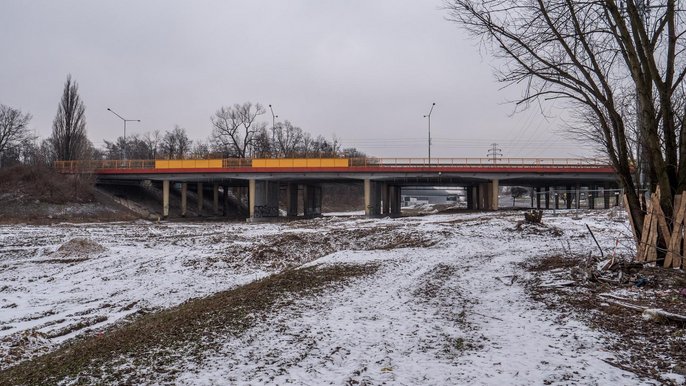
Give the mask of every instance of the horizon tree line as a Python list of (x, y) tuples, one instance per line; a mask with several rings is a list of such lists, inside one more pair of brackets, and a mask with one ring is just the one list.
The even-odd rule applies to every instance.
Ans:
[(111, 141), (105, 140), (102, 148), (96, 148), (87, 137), (85, 106), (78, 93), (78, 84), (68, 74), (53, 123), (50, 137), (40, 140), (38, 136), (31, 133), (29, 126), (32, 115), (0, 103), (0, 167), (11, 166), (19, 164), (50, 165), (56, 160), (105, 159), (152, 159), (290, 157), (365, 157), (363, 153), (354, 148), (343, 148), (336, 136), (329, 140), (320, 135), (314, 136), (288, 121), (277, 122), (272, 128), (258, 118), (266, 113), (262, 105), (249, 102), (219, 108), (210, 119), (213, 130), (209, 138), (193, 140), (189, 138), (186, 129), (178, 125), (164, 132), (159, 130), (117, 138)]

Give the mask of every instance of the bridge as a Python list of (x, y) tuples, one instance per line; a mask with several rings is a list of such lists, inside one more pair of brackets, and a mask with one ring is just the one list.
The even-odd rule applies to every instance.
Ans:
[[(101, 183), (126, 183), (148, 181), (162, 185), (162, 213), (166, 218), (169, 214), (169, 196), (170, 184), (177, 183), (181, 185), (181, 215), (186, 214), (188, 184), (197, 184), (198, 209), (202, 211), (203, 195), (211, 186), (215, 214), (218, 210), (220, 187), (225, 203), (229, 189), (248, 197), (249, 218), (279, 217), (279, 194), (284, 189), (286, 193), (286, 215), (296, 217), (301, 209), (305, 217), (321, 215), (322, 190), (320, 184), (329, 182), (364, 183), (365, 211), (368, 216), (400, 214), (402, 188), (410, 186), (458, 186), (466, 189), (468, 209), (494, 210), (498, 208), (499, 186), (528, 186), (537, 190), (537, 207), (541, 207), (541, 191), (545, 198), (545, 207), (549, 207), (552, 189), (562, 187), (565, 192), (576, 192), (577, 206), (580, 189), (603, 187), (608, 205), (610, 188), (617, 188), (616, 173), (606, 160), (587, 158), (506, 158), (500, 159), (474, 158), (284, 158), (278, 159), (113, 160), (79, 161), (56, 161), (55, 168), (62, 173), (93, 173)], [(302, 197), (302, 208), (299, 207), (299, 191)], [(571, 207), (571, 201), (567, 200), (566, 206)], [(559, 206), (557, 195), (555, 205)]]

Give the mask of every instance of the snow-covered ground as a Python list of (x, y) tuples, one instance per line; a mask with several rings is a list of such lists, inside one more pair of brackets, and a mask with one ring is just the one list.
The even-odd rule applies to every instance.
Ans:
[[(559, 211), (556, 217), (543, 217), (549, 228), (525, 227), (513, 230), (523, 214), (511, 212), (458, 214), (392, 219), (330, 218), (279, 224), (177, 224), (135, 223), (0, 227), (0, 336), (6, 340), (28, 331), (38, 331), (45, 342), (36, 346), (46, 349), (85, 330), (60, 335), (54, 333), (84, 320), (95, 321), (89, 328), (96, 329), (144, 308), (167, 307), (192, 298), (231, 288), (293, 265), (378, 264), (380, 268), (373, 275), (353, 280), (344, 288), (331, 289), (315, 297), (298, 298), (277, 310), (268, 321), (258, 321), (239, 336), (227, 337), (200, 357), (190, 353), (177, 364), (177, 384), (382, 384), (641, 384), (642, 380), (603, 361), (621, 353), (604, 352), (598, 333), (574, 319), (564, 318), (530, 299), (520, 284), (527, 274), (516, 264), (532, 257), (570, 250), (584, 254), (597, 248), (588, 234), (587, 223), (606, 252), (630, 254), (632, 246), (621, 242), (630, 232), (625, 221), (617, 221), (617, 213), (605, 211), (579, 213)], [(90, 240), (105, 248), (80, 258), (62, 256), (57, 248), (76, 237)]]

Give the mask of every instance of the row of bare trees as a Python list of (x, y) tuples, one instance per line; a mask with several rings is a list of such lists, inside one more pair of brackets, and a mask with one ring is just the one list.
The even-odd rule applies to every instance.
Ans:
[(245, 103), (219, 108), (211, 118), (213, 130), (211, 136), (206, 141), (189, 139), (186, 130), (178, 126), (166, 132), (155, 131), (143, 134), (117, 138), (114, 142), (106, 141), (103, 152), (99, 157), (110, 159), (120, 159), (125, 155), (131, 159), (231, 158), (320, 157), (361, 157), (365, 155), (353, 148), (342, 149), (341, 144), (336, 138), (329, 140), (321, 136), (314, 137), (309, 133), (287, 121), (277, 122), (271, 127), (259, 119), (266, 111), (262, 104)]
[(267, 114), (264, 105), (246, 102), (241, 104), (219, 108), (211, 118), (213, 129), (211, 141), (215, 146), (214, 150), (220, 152), (226, 157), (248, 158), (253, 157), (333, 157), (344, 156), (351, 157), (364, 156), (360, 152), (353, 148), (342, 149), (340, 141), (335, 138), (328, 140), (321, 136), (314, 137), (309, 133), (294, 125), (289, 121), (277, 122), (271, 127), (265, 122), (259, 120), (260, 116)]
[(99, 159), (159, 159), (279, 157), (360, 157), (365, 155), (353, 148), (343, 149), (337, 139), (328, 140), (321, 136), (315, 137), (288, 121), (278, 122), (270, 128), (258, 118), (266, 113), (262, 105), (248, 102), (220, 108), (211, 118), (213, 132), (209, 140), (191, 140), (186, 130), (178, 125), (163, 133), (159, 130), (147, 133), (120, 137), (113, 141), (105, 140), (103, 149), (94, 149), (86, 134), (85, 107), (79, 96), (77, 84), (68, 75), (53, 126), (53, 131), (50, 137), (39, 142), (37, 137), (31, 134), (28, 126), (32, 115), (8, 106), (0, 105), (0, 166), (20, 163), (29, 164), (50, 164), (56, 160)]
[[(654, 192), (659, 185), (662, 194), (660, 205), (667, 218), (674, 219), (674, 196), (686, 190), (686, 90), (683, 85), (686, 72), (685, 50), (686, 16), (686, 2), (671, 0), (652, 2), (645, 0), (601, 0), (581, 1), (559, 0), (449, 0), (446, 4), (452, 20), (471, 33), (500, 61), (497, 77), (501, 82), (511, 85), (525, 85), (525, 91), (517, 105), (526, 106), (533, 102), (563, 101), (576, 118), (570, 126), (570, 134), (587, 143), (592, 143), (610, 159), (626, 192), (636, 235), (640, 239), (645, 210), (641, 205), (639, 189), (643, 186)], [(661, 235), (662, 245), (667, 235)]]

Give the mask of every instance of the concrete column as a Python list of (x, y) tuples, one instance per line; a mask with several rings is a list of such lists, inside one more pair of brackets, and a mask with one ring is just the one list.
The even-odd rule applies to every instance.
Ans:
[(401, 186), (388, 186), (389, 192), (388, 196), (389, 200), (389, 214), (394, 215), (401, 215), (401, 199), (402, 201), (401, 192)]
[(554, 207), (556, 209), (560, 209), (560, 193), (554, 188), (553, 187)]
[(255, 216), (255, 207), (257, 200), (257, 183), (255, 179), (250, 179), (248, 189), (248, 204), (249, 218), (253, 219)]
[(544, 186), (545, 198), (545, 209), (550, 209), (550, 187), (546, 186), (545, 188)]
[(541, 189), (540, 187), (536, 187), (535, 189), (536, 203), (536, 207), (537, 209), (541, 209), (541, 194), (540, 196)]
[(489, 187), (489, 200), (490, 198), (488, 210), (497, 210), (499, 207), (499, 180), (495, 179), (488, 183)]
[(467, 209), (474, 209), (474, 192), (475, 188), (473, 186), (465, 187), (465, 191), (467, 195)]
[(197, 184), (197, 204), (198, 216), (202, 216), (201, 215), (203, 208), (204, 193), (203, 188), (203, 183), (199, 182)]
[(222, 197), (223, 197), (222, 204), (222, 215), (227, 217), (228, 213), (228, 192), (229, 188), (226, 184), (221, 187), (223, 188), (223, 192)]
[(580, 186), (578, 183), (575, 188), (575, 193), (576, 209), (579, 209), (580, 207)]
[(266, 217), (279, 217), (279, 196), (280, 186), (279, 182), (275, 181), (265, 181), (265, 205), (267, 208)]
[(535, 191), (534, 187), (531, 187), (530, 190), (530, 198), (531, 202), (530, 207), (532, 210), (534, 207)]
[(279, 183), (275, 181), (258, 181), (252, 179), (249, 180), (248, 195), (249, 219), (264, 218), (274, 218), (279, 216)]
[(605, 184), (603, 187), (603, 193), (604, 209), (609, 209), (610, 205), (610, 199), (609, 184)]
[(595, 209), (595, 204), (596, 192), (590, 192), (595, 188), (594, 186), (590, 186), (589, 189), (589, 193), (587, 194), (588, 208), (591, 209)]
[(215, 215), (219, 213), (219, 184), (214, 182), (213, 187), (213, 212)]
[(369, 179), (365, 179), (364, 182), (364, 197), (365, 215), (368, 217), (372, 215), (372, 195), (371, 182)]
[(380, 209), (379, 184), (369, 179), (365, 179), (364, 182), (365, 204), (365, 215), (369, 217), (372, 216), (376, 216), (380, 214)]
[(489, 195), (489, 191), (488, 184), (486, 183), (479, 183), (477, 187), (478, 196), (477, 197), (477, 209), (480, 210), (484, 210), (488, 209)]
[(379, 185), (381, 185), (382, 195), (382, 208), (383, 214), (387, 215), (391, 213), (391, 191), (392, 187), (385, 183), (383, 183)]
[(572, 193), (572, 187), (568, 185), (565, 187), (566, 193), (565, 191), (566, 199), (566, 209), (571, 209), (572, 207), (572, 202), (575, 198), (573, 194)]
[(308, 184), (304, 186), (303, 194), (304, 208), (304, 213), (305, 217), (315, 217), (321, 215), (322, 191), (320, 186), (312, 185)]
[(298, 184), (292, 183), (287, 184), (287, 217), (296, 217), (298, 214)]
[(170, 185), (170, 181), (164, 179), (163, 184), (163, 218), (165, 218), (166, 219), (169, 215), (169, 201)]
[(182, 183), (181, 184), (181, 216), (185, 218), (187, 211), (187, 191), (188, 183), (184, 182)]

